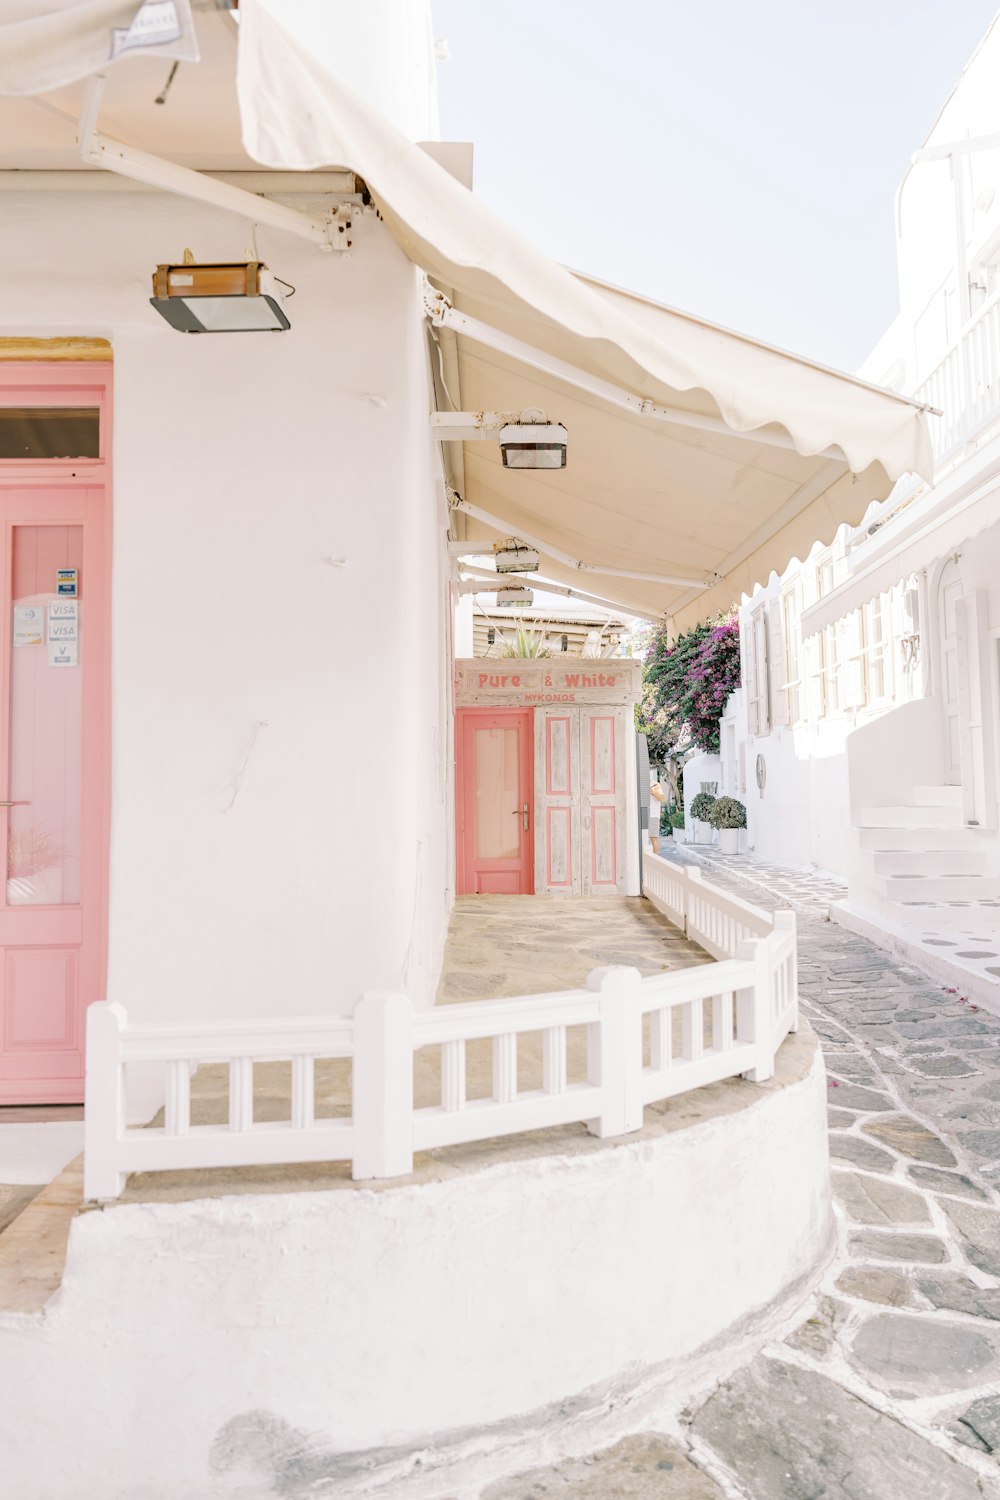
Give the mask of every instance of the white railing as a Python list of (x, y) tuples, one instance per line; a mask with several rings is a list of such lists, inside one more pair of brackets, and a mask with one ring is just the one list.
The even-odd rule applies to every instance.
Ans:
[(719, 959), (736, 956), (740, 942), (766, 937), (774, 928), (771, 914), (704, 881), (700, 869), (675, 864), (652, 852), (647, 846), (643, 852), (643, 893), (669, 920), (714, 957)]
[[(102, 1002), (89, 1008), (85, 1144), (85, 1196), (105, 1200), (119, 1195), (128, 1172), (324, 1161), (348, 1161), (357, 1180), (410, 1174), (414, 1152), (582, 1121), (599, 1138), (621, 1136), (642, 1129), (644, 1106), (741, 1073), (756, 1083), (773, 1076), (775, 1051), (797, 1024), (795, 917), (791, 912), (763, 913), (645, 851), (647, 891), (659, 907), (721, 961), (642, 979), (635, 969), (614, 967), (593, 970), (585, 989), (416, 1010), (404, 994), (366, 994), (349, 1018), (165, 1026), (130, 1024), (122, 1006)], [(125, 1074), (129, 1064), (153, 1062), (164, 1067), (166, 1100), (162, 1127), (129, 1128), (124, 1120)], [(225, 1125), (192, 1124), (190, 1080), (197, 1065), (223, 1062), (229, 1066), (229, 1112)], [(289, 1118), (280, 1122), (254, 1121), (253, 1064), (266, 1061), (291, 1063)], [(318, 1118), (314, 1087), (316, 1059), (351, 1059), (351, 1116), (347, 1118)], [(469, 1043), (488, 1042), (493, 1066), (489, 1097), (468, 1097), (466, 1069)], [(440, 1088), (436, 1104), (414, 1106), (414, 1067), (439, 1052)], [(539, 1072), (540, 1087), (519, 1088), (519, 1069)]]
[(966, 443), (980, 436), (986, 428), (1000, 420), (1000, 297), (994, 296), (970, 321), (938, 364), (912, 393), (912, 398), (941, 410), (942, 416), (928, 418), (935, 463), (938, 468)]

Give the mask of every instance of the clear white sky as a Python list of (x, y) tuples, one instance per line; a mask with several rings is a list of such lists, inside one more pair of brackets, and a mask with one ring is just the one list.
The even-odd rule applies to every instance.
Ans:
[(442, 137), (475, 143), (475, 189), (486, 202), (547, 252), (568, 265), (841, 368), (859, 366), (897, 310), (893, 220), (894, 189), (996, 11), (996, 0), (635, 0), (615, 5), (602, 0), (433, 0), (435, 34), (448, 40), (452, 56), (438, 68)]

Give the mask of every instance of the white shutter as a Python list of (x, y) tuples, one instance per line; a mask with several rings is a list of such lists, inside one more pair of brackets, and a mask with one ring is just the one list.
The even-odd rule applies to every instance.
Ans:
[(790, 723), (788, 704), (786, 655), (782, 614), (782, 600), (780, 596), (771, 601), (769, 608), (771, 648), (771, 710), (772, 722), (777, 726)]
[(763, 736), (769, 734), (770, 724), (768, 706), (768, 677), (767, 620), (766, 606), (762, 603), (753, 614), (752, 621), (753, 625), (752, 642), (755, 675), (758, 733)]
[(748, 722), (748, 733), (753, 738), (760, 733), (759, 724), (756, 664), (754, 641), (754, 626), (755, 616), (751, 616), (741, 630), (740, 637), (743, 660), (742, 667), (742, 675), (746, 698)]

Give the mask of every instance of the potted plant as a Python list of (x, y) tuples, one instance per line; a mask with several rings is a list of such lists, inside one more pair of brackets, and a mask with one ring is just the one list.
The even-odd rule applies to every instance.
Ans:
[(695, 834), (694, 843), (709, 843), (711, 839), (711, 827), (712, 813), (716, 803), (716, 799), (710, 792), (700, 791), (692, 800), (690, 809), (692, 818), (695, 822)]
[(716, 799), (709, 815), (712, 825), (720, 831), (720, 846), (722, 854), (737, 854), (739, 850), (739, 831), (746, 827), (746, 808), (739, 800), (729, 796), (723, 796)]

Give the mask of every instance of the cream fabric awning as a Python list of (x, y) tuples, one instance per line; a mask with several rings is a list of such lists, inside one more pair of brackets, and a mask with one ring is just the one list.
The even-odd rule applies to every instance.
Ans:
[[(903, 399), (704, 322), (570, 273), (531, 246), (337, 78), (337, 12), (348, 0), (242, 0), (237, 79), (244, 148), (252, 160), (278, 170), (347, 167), (363, 178), (382, 217), (406, 254), (445, 290), (456, 308), (599, 381), (606, 381), (660, 408), (726, 425), (725, 431), (703, 431), (630, 412), (458, 334), (455, 402), (465, 410), (541, 408), (571, 433), (566, 471), (507, 472), (493, 443), (464, 444), (462, 498), (498, 518), (498, 528), (465, 519), (469, 537), (528, 532), (589, 568), (544, 559), (546, 574), (646, 612), (669, 614), (678, 629), (726, 606), (846, 521), (854, 524), (902, 472), (930, 470), (929, 445), (920, 411)], [(59, 27), (81, 9), (120, 14), (125, 7), (95, 1), (54, 10), (59, 0), (14, 0), (19, 16), (49, 11), (50, 34), (37, 55), (39, 89), (49, 86), (53, 50), (67, 41)], [(690, 587), (621, 576), (631, 572), (691, 579)], [(62, 77), (81, 76), (96, 65), (89, 52), (76, 74), (62, 65)]]
[[(527, 532), (605, 573), (542, 559), (545, 574), (645, 611), (670, 614), (677, 629), (726, 607), (846, 521), (853, 523), (906, 471), (930, 472), (929, 445), (920, 411), (905, 400), (680, 313), (574, 275), (543, 255), (361, 102), (337, 79), (329, 29), (313, 9), (277, 0), (250, 0), (242, 8), (238, 86), (248, 154), (274, 169), (349, 166), (365, 180), (385, 221), (407, 254), (448, 292), (457, 308), (553, 357), (659, 405), (718, 418), (736, 432), (788, 433), (795, 450), (732, 435), (697, 431), (625, 413), (515, 359), (458, 336), (458, 386), (451, 394), (464, 410), (541, 408), (570, 430), (568, 465), (563, 471), (504, 471), (496, 444), (465, 443), (463, 498), (502, 520), (507, 533)], [(628, 571), (715, 580), (708, 589), (621, 577)], [(499, 529), (473, 520), (465, 535), (493, 538)]]

